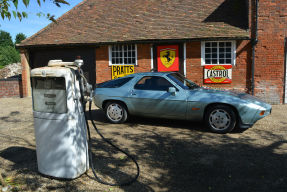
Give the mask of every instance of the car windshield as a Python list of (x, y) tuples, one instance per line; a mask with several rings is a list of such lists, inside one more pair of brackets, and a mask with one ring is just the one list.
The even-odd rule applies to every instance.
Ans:
[(177, 73), (173, 73), (166, 75), (177, 84), (184, 89), (192, 89), (200, 87), (200, 86), (191, 81), (187, 79), (181, 75)]

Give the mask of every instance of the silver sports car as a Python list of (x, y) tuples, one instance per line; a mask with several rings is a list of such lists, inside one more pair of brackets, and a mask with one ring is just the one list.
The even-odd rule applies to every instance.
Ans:
[(222, 91), (211, 89), (203, 88), (199, 86), (177, 73), (170, 72), (168, 73), (151, 72), (147, 73), (137, 73), (124, 77), (98, 84), (94, 92), (94, 102), (99, 108), (103, 109), (108, 120), (113, 123), (122, 123), (126, 121), (129, 115), (136, 115), (160, 118), (181, 119), (194, 121), (203, 120), (208, 128), (212, 131), (218, 133), (226, 133), (232, 131), (236, 126), (240, 128), (249, 128), (260, 119), (271, 113), (271, 106), (255, 97), (244, 93), (235, 93), (227, 91)]

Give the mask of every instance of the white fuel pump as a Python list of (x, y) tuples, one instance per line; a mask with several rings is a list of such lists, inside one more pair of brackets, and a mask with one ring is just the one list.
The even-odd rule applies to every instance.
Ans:
[(76, 60), (76, 62), (63, 62), (60, 60), (53, 60), (49, 62), (47, 67), (37, 68), (31, 71), (32, 90), (33, 102), (33, 110), (36, 144), (36, 148), (38, 167), (39, 172), (45, 175), (61, 178), (74, 179), (87, 171), (89, 167), (88, 149), (86, 125), (84, 113), (81, 100), (80, 88), (80, 84), (77, 78), (77, 65), (81, 64), (80, 60)]
[[(78, 177), (89, 169), (90, 164), (96, 180), (103, 184), (114, 186), (121, 186), (128, 185), (137, 180), (140, 171), (139, 166), (134, 157), (116, 146), (104, 137), (97, 128), (92, 118), (91, 108), (93, 92), (91, 87), (86, 80), (80, 67), (83, 65), (83, 60), (78, 59), (73, 62), (64, 62), (61, 60), (53, 60), (49, 61), (48, 66), (34, 69), (31, 72), (33, 106), (34, 126), (36, 142), (36, 149), (38, 168), (39, 172), (46, 175), (58, 178), (73, 179)], [(98, 177), (93, 166), (91, 150), (91, 136), (85, 113), (85, 104), (89, 100), (89, 113), (92, 125), (104, 141), (108, 143), (116, 149), (127, 155), (135, 164), (137, 168), (137, 175), (128, 181), (115, 183), (109, 183), (104, 181)], [(88, 99), (84, 99), (84, 94), (88, 95)]]

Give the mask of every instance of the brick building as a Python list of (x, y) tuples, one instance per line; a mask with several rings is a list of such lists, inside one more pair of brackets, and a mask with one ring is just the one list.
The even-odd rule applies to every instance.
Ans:
[[(31, 91), (29, 79), (29, 72), (31, 68), (47, 65), (49, 59), (61, 59), (65, 61), (73, 61), (79, 54), (85, 61), (84, 72), (92, 84), (99, 83), (111, 79), (111, 66), (116, 65), (130, 64), (135, 65), (135, 72), (159, 71), (161, 62), (160, 55), (162, 48), (174, 48), (178, 66), (177, 71), (196, 83), (204, 86), (242, 91), (253, 94), (270, 103), (285, 103), (286, 55), (287, 17), (287, 0), (171, 0), (116, 0), (112, 1), (98, 0), (85, 0), (57, 20), (20, 44), (23, 70), (23, 96), (29, 96)], [(205, 83), (205, 68), (211, 64), (215, 66), (232, 66), (231, 83)]]

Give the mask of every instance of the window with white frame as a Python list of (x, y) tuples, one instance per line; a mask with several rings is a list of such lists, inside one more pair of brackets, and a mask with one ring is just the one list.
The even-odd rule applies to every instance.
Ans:
[(210, 64), (214, 65), (215, 64), (221, 64), (219, 65), (230, 64), (235, 65), (236, 61), (236, 42), (234, 41), (205, 41), (201, 43), (202, 65), (206, 65)]
[(137, 50), (136, 45), (113, 45), (109, 47), (109, 55), (110, 65), (120, 65), (129, 64), (137, 65)]

